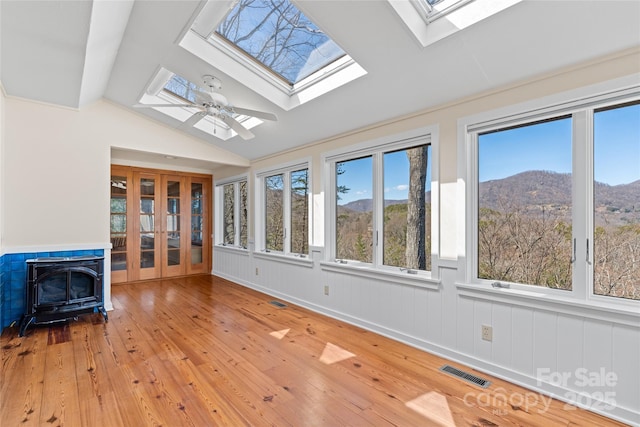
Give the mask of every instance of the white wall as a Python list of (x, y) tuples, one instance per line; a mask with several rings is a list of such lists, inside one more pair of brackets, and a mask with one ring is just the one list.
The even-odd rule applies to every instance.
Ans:
[[(322, 248), (313, 255), (314, 263), (310, 265), (284, 263), (275, 259), (227, 248), (214, 247), (214, 273), (283, 299), (299, 304), (467, 364), (506, 379), (635, 424), (640, 422), (640, 332), (637, 317), (625, 317), (622, 321), (614, 314), (598, 313), (592, 317), (578, 310), (562, 310), (558, 306), (541, 304), (531, 305), (508, 300), (488, 301), (456, 286), (458, 257), (465, 255), (457, 231), (457, 218), (465, 212), (460, 208), (457, 179), (457, 121), (461, 118), (625, 76), (639, 73), (640, 51), (634, 50), (517, 84), (496, 89), (489, 92), (375, 127), (317, 143), (288, 153), (253, 162), (249, 177), (258, 170), (307, 157), (312, 157), (313, 198), (323, 198), (321, 153), (435, 124), (439, 127), (439, 168), (440, 240), (438, 250), (441, 284), (437, 290), (415, 287), (343, 273), (320, 266)], [(591, 373), (601, 370), (618, 374), (615, 385), (600, 387), (584, 386), (576, 382), (576, 370), (584, 368)], [(541, 367), (552, 372), (571, 373), (574, 380), (558, 386), (538, 382)], [(479, 331), (482, 324), (493, 325), (493, 342), (482, 341)], [(614, 409), (598, 398), (606, 393), (617, 401)], [(322, 216), (314, 214), (314, 229), (323, 229)], [(331, 288), (328, 297), (323, 291), (325, 284)], [(323, 242), (316, 240), (312, 244), (320, 247)], [(256, 231), (250, 227), (250, 240)], [(225, 178), (220, 172), (216, 178)]]
[(5, 96), (3, 87), (0, 81), (0, 257), (3, 253), (4, 231), (4, 196), (5, 192), (4, 185), (4, 158), (5, 124), (4, 112), (5, 110)]
[[(110, 271), (110, 159), (112, 147), (174, 156), (208, 162), (247, 165), (247, 160), (198, 139), (192, 138), (107, 102), (102, 101), (78, 110), (7, 97), (3, 98), (2, 141), (3, 153), (0, 165), (0, 176), (4, 185), (0, 199), (4, 210), (0, 210), (0, 218), (5, 224), (1, 249), (6, 253), (30, 253), (105, 248), (105, 271)], [(110, 277), (105, 276), (105, 306), (110, 309)]]
[(4, 198), (7, 207), (5, 221), (6, 225), (5, 246), (12, 247), (47, 245), (109, 243), (109, 230), (110, 152), (112, 147), (219, 162), (246, 163), (246, 160), (197, 139), (191, 138), (106, 102), (99, 102), (80, 110), (58, 107), (19, 99), (7, 98), (5, 109), (5, 174), (7, 182)]

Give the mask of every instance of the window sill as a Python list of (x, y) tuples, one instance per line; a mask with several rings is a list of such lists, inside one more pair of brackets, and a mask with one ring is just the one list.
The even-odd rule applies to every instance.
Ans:
[(525, 290), (505, 288), (494, 288), (489, 285), (460, 283), (455, 283), (460, 296), (471, 298), (514, 305), (582, 317), (638, 327), (640, 323), (640, 311), (637, 307), (624, 306), (609, 303), (588, 301), (571, 298), (565, 298), (540, 292)]
[(291, 255), (286, 255), (281, 253), (265, 252), (254, 252), (253, 254), (255, 258), (263, 259), (273, 261), (301, 266), (311, 268), (314, 266), (314, 261), (308, 257), (298, 257)]
[(222, 245), (218, 244), (214, 246), (214, 250), (221, 250), (223, 251), (241, 255), (245, 256), (249, 256), (249, 252), (246, 248), (238, 247), (240, 246), (236, 246)]
[(333, 262), (321, 262), (320, 265), (322, 270), (363, 277), (371, 278), (404, 285), (434, 290), (438, 290), (440, 286), (440, 280), (431, 278), (429, 273), (409, 274), (406, 272), (401, 272), (382, 269), (359, 265), (349, 264), (344, 264)]

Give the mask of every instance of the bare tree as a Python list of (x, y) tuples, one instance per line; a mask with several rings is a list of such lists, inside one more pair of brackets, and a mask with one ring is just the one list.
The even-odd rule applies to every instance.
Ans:
[(407, 222), (406, 241), (405, 260), (407, 268), (425, 270), (427, 264), (426, 260), (425, 239), (426, 200), (425, 196), (426, 190), (426, 177), (428, 161), (428, 145), (421, 146), (406, 150), (410, 168), (409, 173), (409, 188), (407, 214)]
[(253, 57), (291, 82), (294, 82), (306, 76), (298, 75), (308, 60), (310, 52), (315, 51), (330, 39), (299, 10), (293, 4), (283, 0), (240, 0), (219, 27), (216, 32), (242, 49)]

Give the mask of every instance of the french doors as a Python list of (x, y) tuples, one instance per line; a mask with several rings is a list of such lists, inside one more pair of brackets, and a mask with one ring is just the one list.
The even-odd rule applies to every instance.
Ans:
[(111, 226), (112, 254), (112, 283), (178, 276), (208, 272), (210, 268), (210, 230), (210, 218), (208, 206), (210, 199), (211, 176), (112, 166)]

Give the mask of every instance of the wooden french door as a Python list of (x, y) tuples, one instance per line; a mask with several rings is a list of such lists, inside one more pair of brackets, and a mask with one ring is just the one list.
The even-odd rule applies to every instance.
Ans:
[[(126, 207), (122, 207), (122, 194), (115, 194), (120, 198), (115, 201), (112, 188), (112, 282), (143, 280), (208, 272), (210, 268), (210, 217), (208, 205), (210, 201), (211, 177), (198, 175), (112, 166), (112, 183), (127, 181)], [(120, 225), (114, 219), (114, 205), (118, 215), (115, 219), (122, 221), (122, 216), (126, 216), (127, 226), (114, 229), (114, 225)], [(122, 228), (127, 229), (126, 244), (122, 245)], [(116, 242), (120, 245), (116, 251)]]

